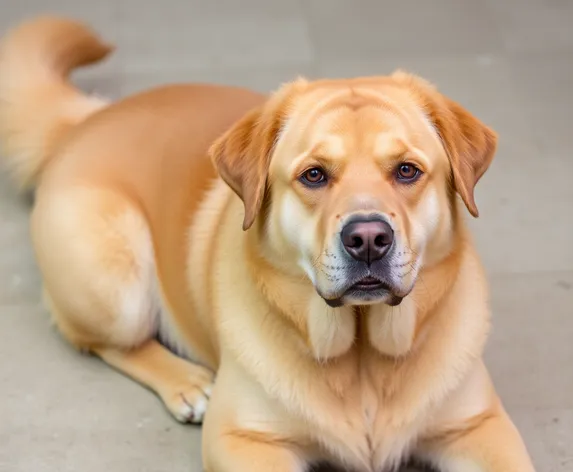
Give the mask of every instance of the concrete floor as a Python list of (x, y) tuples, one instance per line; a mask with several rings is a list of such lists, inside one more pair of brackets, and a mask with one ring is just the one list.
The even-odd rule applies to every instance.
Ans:
[[(202, 0), (1, 0), (0, 33), (16, 21), (42, 12), (61, 13), (87, 20), (120, 46), (115, 56), (104, 65), (77, 75), (81, 86), (115, 97), (168, 81), (209, 81), (244, 85), (266, 91), (299, 74), (315, 77), (386, 73), (397, 67), (409, 68), (436, 82), (443, 91), (461, 102), (500, 133), (501, 141), (496, 161), (476, 190), (482, 218), (471, 223), (491, 279), (494, 326), (486, 357), (502, 398), (524, 436), (539, 471), (552, 472), (573, 471), (573, 210), (573, 132), (570, 113), (573, 108), (573, 1), (563, 0)], [(18, 199), (3, 176), (0, 187), (0, 472), (143, 472), (200, 470), (200, 429), (177, 425), (151, 394), (92, 358), (77, 354), (59, 338), (40, 302), (40, 280), (28, 238), (28, 203)]]

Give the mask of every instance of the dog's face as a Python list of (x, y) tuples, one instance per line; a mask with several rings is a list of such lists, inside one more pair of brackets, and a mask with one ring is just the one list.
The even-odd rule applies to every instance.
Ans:
[(455, 215), (455, 190), (461, 195), (472, 214), (477, 215), (472, 190), (493, 157), (496, 139), (492, 132), (458, 105), (448, 100), (423, 81), (407, 74), (398, 73), (391, 77), (307, 83), (300, 81), (285, 87), (271, 98), (265, 106), (247, 116), (212, 146), (213, 158), (222, 176), (245, 202), (245, 228), (250, 227), (266, 200), (266, 211), (261, 223), (266, 242), (276, 259), (283, 258), (283, 266), (294, 262), (308, 277), (321, 297), (331, 306), (385, 303), (396, 306), (412, 290), (421, 268), (443, 258), (451, 247)]

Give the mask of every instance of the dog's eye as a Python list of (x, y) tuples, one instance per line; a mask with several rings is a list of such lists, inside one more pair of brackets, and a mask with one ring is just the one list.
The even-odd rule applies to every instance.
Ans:
[(312, 168), (305, 171), (301, 176), (299, 180), (304, 184), (308, 186), (313, 187), (320, 186), (326, 183), (327, 179), (325, 174), (323, 170), (319, 168)]
[(417, 167), (412, 164), (407, 163), (403, 163), (398, 166), (397, 171), (397, 179), (403, 182), (410, 183), (416, 180), (421, 175), (421, 171)]

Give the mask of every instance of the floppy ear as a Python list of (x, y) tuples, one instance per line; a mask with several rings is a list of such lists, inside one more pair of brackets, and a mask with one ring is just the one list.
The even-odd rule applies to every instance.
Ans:
[(477, 183), (491, 164), (497, 147), (497, 134), (461, 106), (444, 96), (445, 109), (436, 109), (430, 117), (434, 123), (450, 159), (454, 185), (472, 216), (479, 217), (479, 212), (474, 197), (474, 189)]
[(221, 177), (240, 198), (244, 202), (245, 214), (242, 228), (246, 230), (251, 227), (262, 206), (266, 190), (268, 172), (272, 153), (287, 114), (287, 103), (289, 96), (289, 85), (277, 92), (267, 103), (251, 111), (236, 123), (212, 145), (209, 151), (211, 158)]
[(419, 96), (421, 92), (422, 105), (428, 117), (435, 127), (441, 139), (449, 158), (452, 171), (453, 182), (456, 190), (461, 197), (472, 216), (477, 217), (479, 213), (474, 198), (474, 188), (488, 168), (492, 161), (497, 147), (497, 134), (457, 103), (442, 95), (430, 84), (424, 80), (403, 72), (396, 72), (395, 78), (409, 81), (411, 85), (415, 84)]

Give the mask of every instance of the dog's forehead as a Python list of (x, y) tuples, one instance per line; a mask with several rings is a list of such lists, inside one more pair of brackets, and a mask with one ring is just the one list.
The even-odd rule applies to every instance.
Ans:
[(443, 154), (443, 150), (439, 136), (423, 106), (409, 90), (399, 86), (390, 78), (381, 81), (369, 79), (362, 82), (327, 82), (325, 86), (318, 85), (303, 93), (296, 102), (289, 120), (291, 124), (290, 129), (295, 131), (288, 141), (297, 148), (292, 149), (291, 155), (298, 155), (311, 152), (337, 159), (356, 152), (361, 152), (377, 158), (381, 158), (414, 149), (418, 151), (423, 150), (431, 158)]
[(409, 119), (396, 111), (393, 105), (377, 100), (377, 98), (351, 92), (347, 92), (328, 98), (301, 117), (302, 126), (298, 127), (301, 131), (299, 143), (301, 147), (301, 152), (309, 152), (314, 155), (337, 159), (358, 152), (377, 157), (402, 153), (407, 151), (407, 143), (411, 142), (417, 133), (413, 128), (422, 124), (422, 119), (415, 124)]

